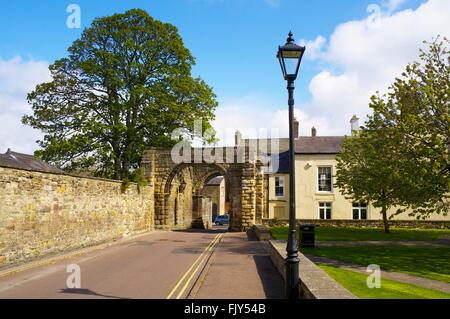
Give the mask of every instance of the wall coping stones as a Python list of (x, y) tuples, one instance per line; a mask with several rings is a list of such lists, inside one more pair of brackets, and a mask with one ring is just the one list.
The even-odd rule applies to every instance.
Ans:
[[(306, 224), (313, 224), (317, 226), (338, 227), (365, 227), (369, 228), (382, 227), (383, 220), (337, 220), (323, 220), (301, 219), (297, 219), (297, 225)], [(415, 228), (432, 229), (441, 229), (450, 228), (450, 221), (438, 220), (390, 220), (389, 223), (391, 227)], [(277, 226), (288, 225), (288, 219), (263, 219), (262, 222), (265, 225), (275, 225)]]
[(271, 240), (271, 236), (270, 231), (266, 226), (262, 225), (254, 225), (253, 227), (253, 231), (254, 231), (257, 237), (260, 241), (267, 241)]
[[(116, 180), (98, 177), (87, 176), (83, 176), (75, 174), (73, 174), (65, 172), (60, 173), (56, 172), (45, 172), (37, 170), (20, 168), (16, 168), (3, 165), (0, 165), (0, 168), (9, 169), (7, 170), (23, 171), (42, 174), (45, 175), (53, 175), (71, 177), (79, 179), (85, 179), (101, 181), (106, 182), (110, 182), (122, 184), (122, 180)], [(137, 185), (137, 183), (133, 182), (129, 182), (130, 185)]]
[[(300, 298), (305, 299), (358, 299), (358, 298), (338, 283), (318, 266), (301, 253), (299, 251), (300, 265)], [(287, 242), (283, 240), (275, 240), (265, 239), (270, 232), (265, 226), (259, 225), (255, 225), (253, 229), (259, 240), (266, 241), (265, 247), (273, 263), (285, 281), (285, 264), (286, 246)]]

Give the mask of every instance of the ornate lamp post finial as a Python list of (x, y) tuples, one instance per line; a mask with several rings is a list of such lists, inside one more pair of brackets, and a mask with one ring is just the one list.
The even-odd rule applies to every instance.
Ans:
[(295, 41), (293, 37), (293, 33), (290, 31), (288, 35), (289, 36), (287, 40), (287, 43), (294, 43)]

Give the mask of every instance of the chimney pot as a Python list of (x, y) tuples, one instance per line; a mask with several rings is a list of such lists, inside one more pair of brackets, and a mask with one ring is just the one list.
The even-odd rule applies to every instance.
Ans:
[(242, 143), (242, 135), (240, 131), (238, 129), (235, 133), (235, 146), (240, 146)]
[(351, 126), (351, 130), (352, 136), (355, 136), (359, 134), (360, 129), (359, 122), (359, 118), (355, 115), (353, 115), (352, 119), (350, 121)]
[(315, 127), (312, 127), (311, 131), (311, 135), (312, 137), (316, 137), (317, 135), (317, 131)]

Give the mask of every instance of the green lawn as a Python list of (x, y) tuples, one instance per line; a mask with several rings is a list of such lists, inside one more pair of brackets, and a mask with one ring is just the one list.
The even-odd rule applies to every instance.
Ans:
[(372, 264), (377, 264), (384, 270), (406, 273), (413, 275), (437, 280), (450, 283), (450, 247), (404, 247), (396, 246), (380, 247), (382, 246), (372, 247), (362, 246), (360, 247), (328, 247), (309, 249), (302, 249), (303, 254), (310, 254), (353, 263), (365, 266)]
[(321, 265), (321, 268), (339, 283), (359, 298), (364, 299), (450, 299), (450, 294), (434, 290), (419, 287), (414, 285), (406, 284), (390, 280), (381, 279), (381, 288), (377, 289), (369, 289), (366, 283), (367, 275), (330, 266)]
[[(426, 241), (439, 239), (443, 237), (450, 236), (450, 229), (414, 229), (392, 228), (390, 234), (384, 233), (382, 229), (376, 228), (354, 228), (332, 227), (316, 227), (316, 240), (321, 241), (372, 241), (389, 240), (422, 241)], [(286, 227), (280, 227), (276, 228), (271, 228), (272, 237), (276, 239), (283, 239), (287, 240), (288, 228)]]

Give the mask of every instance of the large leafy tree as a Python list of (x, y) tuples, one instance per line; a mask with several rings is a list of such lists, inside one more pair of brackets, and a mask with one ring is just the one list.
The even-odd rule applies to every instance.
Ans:
[(337, 184), (345, 194), (353, 198), (369, 200), (376, 206), (382, 208), (386, 229), (387, 225), (386, 208), (397, 205), (402, 208), (395, 211), (393, 215), (401, 213), (408, 209), (412, 217), (426, 218), (433, 214), (448, 214), (449, 208), (450, 164), (449, 159), (450, 137), (450, 57), (449, 40), (438, 37), (428, 45), (428, 49), (420, 51), (420, 60), (408, 65), (401, 77), (397, 78), (385, 96), (378, 94), (372, 97), (370, 106), (373, 111), (359, 137), (350, 139), (344, 143), (343, 151), (338, 157)]
[(28, 101), (32, 105), (33, 116), (23, 116), (23, 122), (44, 132), (44, 139), (38, 142), (42, 149), (37, 151), (36, 155), (69, 171), (88, 170), (99, 176), (121, 179), (128, 178), (132, 171), (139, 165), (143, 151), (150, 146), (172, 146), (171, 131), (181, 129), (194, 138), (194, 121), (201, 120), (204, 130), (212, 128), (210, 122), (214, 117), (214, 111), (217, 106), (216, 98), (211, 88), (202, 80), (191, 75), (191, 69), (195, 61), (189, 50), (185, 48), (176, 28), (172, 25), (155, 20), (142, 10), (134, 9), (124, 13), (96, 19), (68, 49), (69, 55), (53, 63), (50, 67), (53, 81), (38, 85), (34, 91), (28, 95)]
[(403, 182), (401, 177), (396, 170), (398, 158), (397, 151), (391, 142), (392, 134), (387, 131), (372, 131), (364, 129), (359, 135), (351, 138), (346, 138), (341, 149), (341, 153), (337, 156), (336, 175), (336, 185), (347, 198), (355, 202), (370, 203), (381, 210), (385, 232), (389, 234), (389, 219), (388, 212), (391, 208), (401, 204), (398, 195), (408, 187)]

